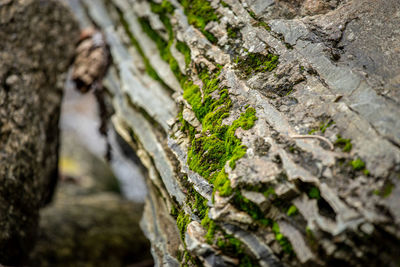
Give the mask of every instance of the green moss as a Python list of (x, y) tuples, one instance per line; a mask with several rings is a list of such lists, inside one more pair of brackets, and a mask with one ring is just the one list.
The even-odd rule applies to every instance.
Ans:
[(249, 11), (249, 15), (254, 19), (257, 20), (256, 14), (252, 11)]
[(246, 198), (241, 194), (239, 190), (236, 190), (235, 193), (233, 200), (233, 204), (238, 208), (243, 211), (244, 211), (250, 215), (254, 220), (259, 221), (265, 218), (263, 213), (257, 205)]
[(193, 25), (201, 31), (206, 37), (210, 42), (215, 43), (217, 42), (217, 38), (209, 32), (205, 30), (207, 24), (212, 21), (218, 21), (219, 18), (215, 11), (211, 6), (210, 2), (206, 0), (179, 0), (180, 4), (181, 4), (188, 19), (189, 24)]
[(207, 216), (208, 212), (208, 205), (207, 207), (208, 200), (205, 198), (195, 190), (193, 186), (189, 189), (189, 190), (187, 194), (188, 199), (187, 202), (188, 204), (191, 208), (193, 213), (197, 215), (201, 219), (205, 218)]
[(276, 195), (275, 191), (273, 187), (269, 187), (268, 189), (267, 187), (267, 190), (263, 192), (263, 193), (266, 198), (270, 198), (272, 196), (276, 196)]
[(242, 242), (236, 238), (231, 235), (227, 235), (223, 237), (225, 238), (219, 238), (217, 242), (217, 246), (223, 250), (233, 252), (239, 254), (243, 253)]
[(177, 41), (176, 45), (176, 49), (182, 53), (184, 55), (186, 67), (188, 67), (191, 61), (191, 51), (189, 47), (183, 42)]
[(365, 169), (365, 163), (359, 158), (356, 159), (350, 162), (350, 164), (352, 167), (354, 171), (360, 171), (364, 169)]
[(381, 190), (377, 190), (379, 189), (373, 191), (374, 194), (380, 196), (384, 198), (386, 198), (390, 196), (395, 186), (393, 183), (389, 182), (390, 183), (385, 184)]
[[(180, 72), (178, 64), (170, 52), (170, 46), (173, 42), (173, 38), (174, 34), (169, 20), (165, 15), (162, 5), (152, 3), (152, 8), (156, 13), (156, 10), (169, 33), (169, 41), (167, 42), (155, 31), (151, 27), (147, 19), (143, 18), (138, 19), (142, 28), (157, 45), (161, 56), (170, 66), (172, 71), (180, 82), (184, 92), (183, 96), (190, 105), (197, 118), (202, 124), (203, 131), (200, 138), (195, 138), (196, 130), (188, 123), (183, 119), (182, 112), (179, 113), (179, 119), (181, 123), (181, 130), (187, 134), (191, 141), (191, 145), (188, 155), (188, 162), (189, 168), (195, 171), (207, 179), (214, 184), (215, 190), (218, 190), (222, 196), (227, 196), (231, 194), (230, 182), (223, 168), (225, 163), (229, 161), (230, 167), (234, 169), (236, 161), (246, 153), (246, 148), (235, 135), (236, 129), (240, 127), (247, 130), (253, 126), (256, 119), (254, 108), (247, 108), (245, 112), (236, 120), (230, 126), (222, 125), (222, 120), (228, 116), (232, 104), (226, 88), (219, 89), (219, 81), (218, 77), (220, 72), (209, 74), (207, 70), (200, 70), (199, 77), (203, 83), (202, 90)], [(190, 49), (183, 43), (178, 42), (177, 47), (185, 56), (188, 62), (190, 58)], [(219, 90), (219, 98), (215, 99), (211, 95), (215, 90)]]
[(317, 129), (312, 129), (307, 133), (310, 135), (312, 135), (318, 131)]
[(175, 206), (173, 204), (170, 211), (170, 213), (171, 215), (176, 218), (179, 214), (179, 213)]
[(262, 27), (266, 29), (267, 31), (271, 31), (271, 30), (270, 26), (265, 22), (262, 21), (258, 22), (256, 26)]
[(310, 198), (319, 200), (321, 198), (319, 189), (316, 187), (311, 187), (308, 193), (308, 195)]
[(222, 1), (220, 1), (221, 5), (224, 7), (229, 8), (229, 6), (226, 2)]
[(181, 110), (178, 114), (178, 118), (181, 123), (181, 127), (180, 130), (186, 134), (191, 140), (194, 139), (196, 132), (195, 128), (193, 126), (183, 119), (182, 111)]
[(236, 27), (234, 27), (230, 25), (228, 25), (227, 28), (227, 33), (228, 37), (234, 39), (238, 37), (240, 32), (240, 29)]
[(287, 215), (290, 216), (294, 215), (298, 213), (298, 210), (296, 206), (295, 205), (291, 205), (287, 211)]
[(185, 239), (185, 233), (187, 229), (187, 225), (189, 224), (191, 220), (189, 216), (190, 215), (184, 214), (186, 213), (182, 210), (181, 210), (178, 215), (176, 223), (180, 234), (181, 240), (184, 241)]
[(274, 222), (272, 226), (272, 231), (274, 232), (275, 236), (275, 238), (278, 242), (282, 248), (283, 251), (289, 254), (294, 254), (293, 248), (291, 244), (288, 239), (281, 234), (280, 229), (278, 223)]
[(145, 66), (145, 70), (148, 75), (155, 80), (161, 83), (164, 87), (169, 88), (164, 82), (158, 75), (157, 73), (151, 65), (149, 60), (145, 55), (139, 43), (136, 39), (132, 33), (129, 28), (129, 25), (124, 17), (122, 12), (120, 10), (116, 10), (118, 11), (120, 20), (124, 28), (125, 32), (128, 36), (133, 46), (135, 47), (142, 58)]
[(319, 130), (322, 132), (320, 133), (325, 133), (326, 129), (333, 125), (334, 123), (335, 125), (335, 122), (331, 120), (329, 120), (329, 121), (320, 125)]
[[(256, 118), (254, 108), (247, 108), (245, 112), (241, 114), (239, 118), (230, 125), (222, 125), (222, 120), (228, 116), (232, 104), (226, 88), (218, 89), (219, 86), (218, 73), (211, 75), (203, 71), (199, 76), (203, 82), (203, 97), (199, 87), (190, 82), (185, 83), (183, 97), (187, 100), (190, 105), (197, 118), (202, 124), (203, 131), (200, 137), (191, 140), (191, 146), (188, 153), (188, 164), (190, 169), (200, 174), (214, 184), (215, 190), (219, 190), (221, 195), (226, 196), (231, 194), (230, 182), (225, 172), (224, 167), (229, 160), (230, 167), (234, 168), (237, 160), (243, 156), (246, 152), (246, 147), (242, 145), (240, 140), (235, 135), (236, 129), (240, 127), (245, 130), (249, 129), (254, 125)], [(219, 99), (215, 99), (211, 97), (211, 93), (219, 89)]]
[(161, 4), (158, 4), (151, 1), (150, 3), (152, 12), (156, 13), (157, 14), (163, 14), (167, 13), (169, 14), (173, 14), (175, 8), (174, 7), (169, 1), (165, 0), (163, 0)]
[(201, 224), (207, 231), (207, 232), (205, 236), (207, 242), (211, 244), (213, 243), (216, 227), (216, 226), (215, 222), (208, 217), (208, 212), (209, 210), (207, 208), (206, 215), (202, 221), (201, 220)]
[(186, 78), (184, 76), (181, 72), (177, 61), (172, 55), (171, 50), (170, 52), (170, 47), (173, 43), (173, 34), (172, 27), (169, 20), (166, 16), (160, 16), (160, 18), (165, 18), (162, 21), (166, 27), (170, 36), (168, 42), (163, 39), (156, 31), (152, 29), (150, 24), (147, 18), (140, 18), (138, 19), (143, 31), (153, 40), (159, 49), (161, 58), (169, 64), (172, 71), (176, 77), (180, 81)]
[(279, 62), (279, 56), (270, 53), (266, 55), (265, 55), (258, 53), (248, 53), (245, 57), (238, 62), (236, 68), (240, 69), (243, 73), (246, 78), (247, 78), (252, 75), (259, 72), (265, 72), (274, 70), (277, 66)]
[[(333, 125), (334, 123), (335, 125), (335, 122), (331, 120), (328, 120), (328, 121), (324, 123), (320, 123), (320, 126), (317, 128), (310, 130), (309, 133), (311, 135), (319, 131), (323, 134), (325, 133), (326, 129)], [(345, 140), (344, 138), (343, 140)]]
[(350, 152), (352, 148), (351, 139), (345, 139), (343, 138), (339, 135), (337, 135), (337, 139), (334, 144), (340, 147), (341, 147), (343, 152)]

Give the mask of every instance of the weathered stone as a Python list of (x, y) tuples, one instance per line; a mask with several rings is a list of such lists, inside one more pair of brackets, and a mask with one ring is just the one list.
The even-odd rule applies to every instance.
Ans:
[(50, 201), (56, 184), (58, 173), (58, 154), (59, 136), (58, 123), (64, 77), (74, 52), (75, 43), (79, 37), (78, 25), (67, 8), (58, 1), (0, 1), (0, 143), (0, 263), (8, 265), (22, 265), (34, 243), (38, 220), (38, 211), (41, 206)]
[[(333, 266), (338, 263), (354, 266), (370, 265), (375, 266), (390, 265), (398, 259), (396, 252), (399, 238), (398, 191), (400, 169), (399, 130), (400, 111), (397, 98), (398, 66), (397, 45), (399, 36), (395, 28), (399, 21), (394, 1), (386, 0), (379, 4), (371, 0), (331, 1), (310, 0), (298, 1), (218, 0), (208, 1), (131, 1), (123, 0), (101, 1), (81, 0), (88, 10), (87, 15), (106, 32), (115, 61), (114, 72), (109, 74), (106, 82), (117, 111), (113, 121), (118, 132), (137, 148), (138, 154), (149, 172), (151, 193), (142, 225), (152, 242), (155, 259), (158, 265), (197, 264), (201, 262), (206, 265), (253, 264), (264, 266)], [(238, 138), (245, 153), (236, 159), (229, 158), (229, 140)], [(254, 125), (232, 128), (249, 109), (256, 111)], [(149, 73), (144, 66), (150, 63), (163, 82), (155, 81), (152, 89)], [(186, 55), (174, 46), (178, 41), (185, 44), (191, 53)], [(268, 58), (275, 56), (276, 65), (263, 63), (261, 55)], [(136, 62), (129, 69), (124, 69), (124, 57)], [(219, 106), (215, 103), (224, 96), (220, 92), (226, 92), (229, 97)], [(376, 26), (382, 39), (374, 38), (372, 33)], [(162, 88), (156, 92), (157, 85), (166, 84), (173, 90)], [(130, 73), (131, 81), (124, 81), (125, 70)], [(224, 114), (218, 118), (218, 111), (223, 110)], [(393, 15), (384, 18), (385, 11)], [(393, 40), (385, 41), (391, 33)], [(133, 35), (139, 46), (131, 40)], [(188, 65), (184, 58), (191, 58)], [(376, 238), (372, 244), (368, 238)], [(137, 97), (143, 93), (147, 98)], [(369, 20), (375, 14), (377, 19)]]

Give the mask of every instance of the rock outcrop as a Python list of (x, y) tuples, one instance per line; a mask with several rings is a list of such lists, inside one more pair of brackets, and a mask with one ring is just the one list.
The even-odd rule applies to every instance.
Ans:
[(152, 244), (152, 253), (158, 266), (200, 265), (211, 266), (395, 266), (399, 263), (400, 235), (400, 125), (399, 70), (400, 12), (397, 0), (302, 1), (262, 0), (162, 0), (144, 1), (110, 0), (104, 1), (83, 0), (69, 1), (83, 26), (95, 25), (102, 30), (110, 48), (113, 61), (104, 84), (115, 109), (111, 122), (118, 133), (134, 149), (147, 169), (149, 193), (141, 225)]
[(0, 5), (0, 143), (0, 263), (7, 265), (19, 265), (23, 263), (34, 243), (38, 221), (38, 212), (40, 207), (50, 200), (57, 180), (58, 172), (57, 166), (59, 137), (58, 123), (64, 77), (73, 55), (76, 41), (79, 36), (79, 26), (66, 6), (55, 0), (41, 1), (27, 0), (15, 1), (1, 0)]

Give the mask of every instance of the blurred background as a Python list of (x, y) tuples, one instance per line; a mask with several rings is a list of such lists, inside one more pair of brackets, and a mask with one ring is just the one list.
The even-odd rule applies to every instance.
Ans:
[[(140, 229), (139, 224), (146, 195), (146, 186), (144, 180), (144, 170), (133, 154), (131, 162), (122, 157), (122, 153), (129, 153), (129, 147), (115, 133), (110, 127), (107, 131), (108, 139), (98, 131), (101, 125), (98, 104), (93, 91), (83, 94), (77, 91), (69, 78), (65, 84), (65, 88), (60, 121), (61, 135), (61, 142), (59, 166), (60, 178), (52, 203), (41, 211), (40, 228), (38, 242), (32, 254), (32, 265), (38, 266), (153, 266), (153, 261), (150, 254), (150, 245)], [(111, 157), (110, 162), (106, 161), (105, 157), (108, 147), (107, 142), (119, 142), (119, 145), (112, 145), (113, 149), (108, 152)], [(123, 152), (120, 147), (125, 148)]]

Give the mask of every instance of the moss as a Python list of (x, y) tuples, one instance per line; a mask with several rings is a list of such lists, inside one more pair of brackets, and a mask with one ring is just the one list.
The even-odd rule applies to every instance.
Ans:
[(207, 231), (207, 232), (205, 236), (207, 242), (211, 244), (213, 243), (216, 227), (216, 225), (214, 221), (208, 217), (208, 213), (209, 211), (207, 208), (206, 215), (202, 221), (201, 220), (201, 224)]
[[(236, 190), (235, 193), (233, 200), (233, 204), (238, 208), (243, 211), (244, 211), (250, 215), (254, 220), (259, 221), (263, 219), (264, 219), (264, 214), (257, 205), (246, 198), (241, 194), (239, 190)], [(264, 223), (268, 224), (268, 221)]]
[(351, 139), (345, 139), (343, 138), (339, 135), (337, 135), (337, 139), (334, 144), (340, 147), (341, 147), (343, 152), (350, 152), (352, 148)]
[(252, 11), (249, 11), (249, 15), (254, 19), (257, 20), (256, 14)]
[(186, 78), (184, 76), (181, 72), (177, 61), (172, 55), (171, 50), (170, 52), (170, 47), (173, 43), (173, 34), (172, 27), (169, 20), (166, 16), (160, 16), (160, 18), (166, 27), (169, 34), (169, 42), (165, 41), (156, 31), (152, 29), (150, 24), (147, 18), (139, 18), (138, 20), (141, 26), (143, 31), (153, 40), (159, 49), (161, 58), (169, 64), (172, 71), (176, 77), (180, 81)]
[(319, 189), (316, 187), (311, 187), (308, 193), (308, 195), (310, 198), (319, 200), (321, 198)]
[(226, 2), (222, 1), (220, 1), (221, 5), (224, 7), (229, 8), (229, 6)]
[(228, 24), (227, 29), (227, 33), (228, 37), (234, 39), (238, 37), (239, 37), (240, 29), (236, 27), (234, 27)]
[(272, 196), (276, 196), (276, 195), (275, 191), (273, 187), (269, 187), (268, 189), (267, 187), (267, 190), (263, 192), (263, 193), (266, 198), (270, 198)]
[(158, 4), (151, 1), (150, 3), (152, 12), (156, 13), (157, 14), (163, 14), (167, 13), (169, 14), (173, 14), (175, 8), (174, 7), (169, 1), (165, 0), (163, 0), (161, 4)]
[(232, 104), (226, 88), (219, 90), (219, 99), (214, 99), (210, 94), (219, 88), (218, 72), (211, 76), (207, 73), (203, 71), (199, 76), (203, 82), (203, 97), (199, 87), (195, 85), (191, 82), (187, 82), (184, 87), (184, 97), (192, 107), (192, 109), (198, 119), (202, 124), (203, 131), (200, 137), (192, 140), (188, 155), (188, 164), (190, 169), (200, 174), (214, 184), (216, 190), (220, 191), (220, 195), (227, 196), (232, 193), (229, 180), (225, 172), (224, 165), (229, 161), (230, 167), (235, 169), (236, 161), (246, 153), (246, 147), (242, 145), (240, 140), (235, 135), (235, 131), (240, 127), (245, 130), (249, 129), (254, 125), (256, 118), (254, 108), (247, 108), (245, 112), (241, 114), (239, 118), (230, 125), (222, 125), (222, 120), (228, 116)]
[(315, 128), (309, 131), (310, 136), (311, 135), (319, 131), (323, 134), (324, 134), (327, 129), (328, 128), (334, 124), (335, 124), (335, 122), (331, 120), (329, 120), (323, 123), (321, 122), (319, 127), (317, 128)]
[(252, 75), (259, 72), (269, 72), (275, 69), (277, 66), (279, 62), (279, 56), (270, 53), (266, 55), (265, 55), (258, 53), (248, 53), (244, 58), (238, 61), (236, 68), (240, 69), (243, 73), (245, 77), (246, 78), (247, 78)]
[(193, 213), (197, 215), (201, 219), (205, 218), (207, 216), (208, 212), (208, 205), (207, 207), (208, 200), (205, 198), (195, 190), (193, 186), (192, 186), (188, 192), (187, 195), (188, 198), (187, 202), (190, 207), (191, 207)]
[(385, 184), (381, 190), (377, 190), (379, 189), (373, 191), (374, 194), (380, 196), (384, 198), (386, 198), (390, 196), (395, 186), (393, 183), (389, 182), (390, 183)]
[(310, 135), (312, 135), (318, 131), (317, 129), (312, 129), (307, 133)]
[(298, 210), (296, 206), (295, 205), (291, 205), (287, 211), (287, 215), (290, 216), (294, 215), (298, 213)]
[(178, 218), (176, 217), (180, 214), (179, 213), (175, 206), (173, 204), (170, 211), (170, 213), (174, 218)]
[(282, 250), (286, 253), (293, 255), (294, 253), (293, 248), (291, 244), (288, 239), (281, 234), (280, 229), (278, 223), (274, 222), (272, 226), (272, 231), (274, 232), (275, 236), (275, 238), (278, 242), (282, 248)]
[(191, 51), (189, 47), (183, 42), (177, 41), (176, 45), (176, 49), (182, 53), (184, 55), (186, 67), (188, 67), (191, 61)]
[(319, 249), (318, 248), (318, 240), (315, 236), (311, 229), (307, 226), (306, 229), (306, 236), (309, 243), (312, 249), (313, 248), (315, 250)]
[(335, 125), (335, 122), (331, 120), (329, 120), (329, 121), (320, 125), (319, 130), (322, 132), (320, 133), (325, 133), (326, 129), (333, 125), (334, 123)]
[(266, 29), (267, 31), (271, 31), (271, 30), (270, 26), (265, 22), (262, 21), (258, 22), (256, 26), (262, 27)]
[(215, 43), (217, 42), (217, 38), (211, 33), (205, 30), (207, 24), (212, 21), (218, 21), (219, 18), (215, 11), (211, 6), (210, 2), (206, 0), (179, 0), (180, 4), (181, 4), (188, 19), (189, 24), (193, 25), (201, 31), (206, 37), (210, 42)]
[(243, 253), (242, 242), (236, 238), (231, 235), (227, 235), (223, 237), (225, 238), (219, 238), (217, 242), (217, 246), (225, 251), (232, 252), (239, 254)]
[(129, 25), (124, 17), (122, 12), (121, 11), (117, 9), (119, 16), (121, 22), (124, 28), (125, 32), (128, 36), (133, 46), (135, 47), (142, 58), (145, 66), (145, 70), (148, 75), (155, 80), (161, 83), (164, 87), (169, 89), (171, 92), (172, 88), (171, 90), (158, 75), (157, 73), (151, 65), (149, 60), (145, 55), (139, 43), (136, 39), (132, 33), (129, 28)]
[(356, 159), (350, 162), (350, 164), (352, 167), (354, 171), (360, 171), (365, 169), (365, 163), (359, 158)]
[(184, 214), (186, 213), (182, 210), (181, 210), (178, 215), (176, 223), (180, 234), (181, 240), (184, 241), (185, 239), (185, 234), (187, 229), (187, 225), (189, 224), (191, 220), (189, 216), (190, 215)]

